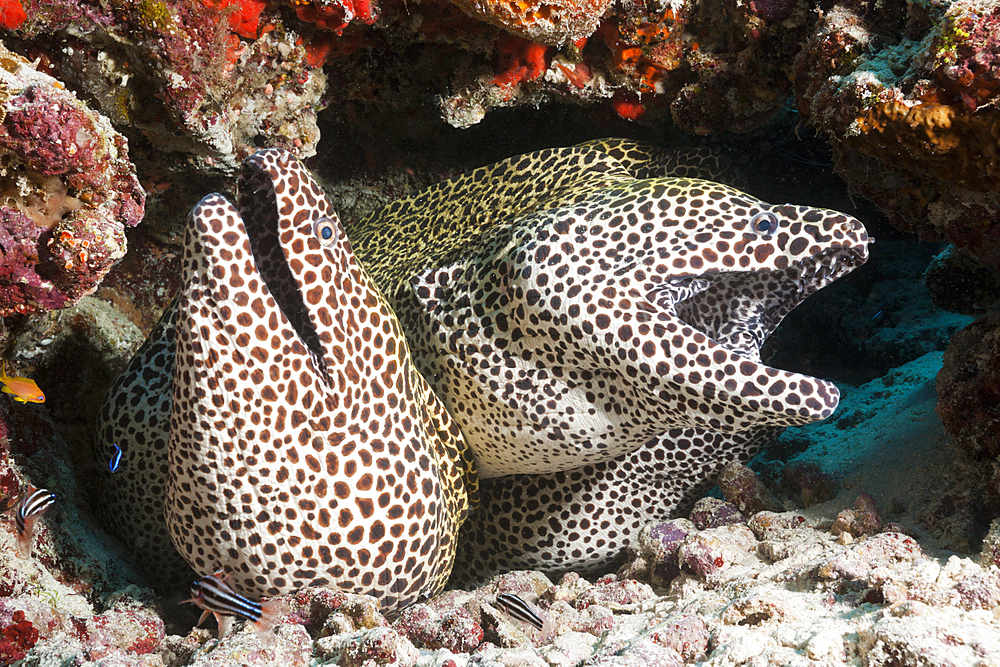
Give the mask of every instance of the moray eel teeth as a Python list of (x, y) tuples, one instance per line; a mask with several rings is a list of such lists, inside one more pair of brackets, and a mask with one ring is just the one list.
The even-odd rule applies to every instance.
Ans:
[[(724, 272), (680, 279), (668, 287), (669, 302), (659, 295), (663, 288), (655, 288), (649, 295), (661, 308), (672, 306), (678, 318), (706, 335), (713, 341), (752, 361), (759, 363), (761, 345), (787, 315), (806, 298), (862, 264), (867, 259), (867, 245), (862, 245), (855, 249), (834, 249), (803, 260), (798, 264), (783, 270), (754, 273), (736, 273)], [(829, 394), (837, 391), (831, 383), (826, 383)]]
[(166, 490), (166, 525), (177, 549), (199, 575), (225, 569), (234, 588), (246, 595), (279, 595), (310, 584), (375, 595), (388, 613), (439, 591), (452, 566), (455, 533), (463, 512), (442, 487), (440, 475), (447, 464), (439, 454), (432, 395), (412, 367), (406, 342), (394, 315), (361, 268), (327, 198), (299, 162), (280, 150), (265, 150), (245, 161), (241, 172), (237, 207), (218, 194), (205, 197), (190, 214), (184, 250), (182, 288), (177, 301), (174, 374), (169, 441), (169, 477)]

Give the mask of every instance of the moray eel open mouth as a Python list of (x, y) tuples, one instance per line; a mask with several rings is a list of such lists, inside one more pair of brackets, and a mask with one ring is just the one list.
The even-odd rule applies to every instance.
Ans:
[[(279, 206), (275, 189), (281, 182), (273, 171), (275, 169), (262, 154), (258, 153), (243, 161), (239, 177), (237, 209), (244, 223), (259, 274), (287, 321), (312, 356), (316, 371), (329, 386), (330, 379), (323, 359), (327, 354), (305, 302), (300, 278), (291, 269), (279, 237)], [(317, 209), (316, 216), (332, 216), (334, 212), (317, 199), (311, 205)], [(282, 156), (286, 162), (293, 160), (292, 156)]]
[(788, 269), (758, 273), (728, 272), (676, 279), (670, 283), (670, 292), (691, 294), (672, 304), (677, 317), (701, 332), (717, 343), (750, 360), (759, 363), (761, 347), (785, 317), (808, 297), (864, 263), (867, 258), (867, 245), (848, 249), (836, 248), (806, 259)]

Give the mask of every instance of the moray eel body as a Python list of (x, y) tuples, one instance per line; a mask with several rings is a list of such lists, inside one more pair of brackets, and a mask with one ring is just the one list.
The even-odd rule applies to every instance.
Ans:
[[(746, 459), (782, 428), (826, 418), (836, 407), (839, 392), (828, 382), (769, 367), (760, 361), (759, 346), (795, 304), (865, 261), (868, 238), (861, 223), (836, 211), (765, 203), (728, 186), (693, 177), (718, 166), (702, 155), (666, 153), (625, 140), (604, 140), (516, 157), (454, 178), (386, 206), (350, 228), (338, 261), (300, 258), (288, 210), (310, 220), (334, 214), (317, 188), (287, 204), (271, 195), (308, 179), (296, 162), (247, 167), (236, 211), (214, 200), (193, 216), (189, 268), (181, 300), (106, 400), (98, 446), (103, 459), (117, 440), (124, 452), (122, 466), (144, 471), (104, 499), (116, 515), (145, 489), (166, 489), (169, 525), (178, 548), (202, 574), (221, 566), (233, 569), (242, 592), (267, 594), (318, 581), (359, 591), (390, 570), (374, 570), (370, 517), (349, 498), (345, 519), (329, 493), (340, 480), (353, 490), (362, 464), (376, 466), (363, 487), (420, 476), (418, 511), (441, 513), (439, 522), (411, 518), (411, 505), (396, 523), (377, 518), (395, 546), (417, 560), (403, 559), (406, 591), (415, 591), (413, 570), (437, 583), (448, 573), (458, 525), (476, 493), (477, 468), (484, 481), (480, 506), (464, 525), (458, 577), (467, 582), (521, 566), (551, 571), (600, 568), (616, 555), (645, 521), (667, 516), (705, 486), (725, 462)], [(399, 316), (407, 338), (395, 337), (401, 380), (365, 410), (368, 395), (346, 380), (328, 381), (317, 371), (289, 384), (320, 358), (329, 369), (354, 358), (353, 374), (369, 371), (364, 345), (345, 347), (330, 361), (314, 330), (342, 343), (371, 317), (363, 299), (324, 306), (310, 295), (340, 292), (341, 271), (370, 275), (380, 323)], [(402, 431), (425, 445), (430, 469), (407, 457), (383, 469), (371, 447), (388, 447), (398, 435), (371, 416), (381, 403), (400, 417), (423, 409), (432, 427)], [(239, 232), (240, 218), (290, 226), (268, 236), (256, 222), (245, 227), (258, 258), (256, 267), (235, 258), (225, 235)], [(276, 296), (277, 310), (232, 302), (254, 278), (255, 269)], [(346, 461), (330, 467), (323, 458), (344, 429), (357, 437), (349, 475)], [(163, 539), (145, 520), (117, 533), (154, 549)], [(155, 418), (171, 414), (169, 436), (156, 435)], [(392, 590), (382, 600), (397, 607), (414, 598)], [(237, 418), (243, 453), (236, 459), (231, 430)], [(172, 396), (163, 391), (163, 373), (172, 362)], [(272, 266), (294, 269), (272, 282)], [(342, 416), (331, 435), (323, 417)], [(354, 578), (346, 582), (332, 575), (338, 566)], [(291, 317), (282, 303), (303, 303)], [(229, 362), (223, 375), (204, 374)], [(267, 353), (261, 361), (243, 343)], [(224, 340), (226, 357), (212, 351)], [(279, 454), (296, 465), (279, 466)]]
[[(461, 459), (462, 437), (412, 364), (397, 320), (359, 264), (328, 200), (303, 167), (286, 153), (269, 149), (244, 162), (236, 207), (219, 195), (205, 197), (189, 215), (180, 294), (151, 345), (162, 367), (173, 357), (169, 410), (162, 409), (166, 392), (160, 392), (156, 414), (170, 413), (165, 458), (145, 457), (136, 437), (126, 438), (121, 472), (132, 470), (116, 496), (104, 499), (121, 510), (143, 486), (163, 492), (167, 529), (175, 547), (199, 575), (225, 569), (233, 586), (245, 594), (276, 596), (310, 584), (376, 596), (388, 612), (439, 592), (451, 570), (458, 526), (469, 509)], [(121, 381), (115, 398), (128, 401), (131, 387), (140, 383), (147, 366)], [(162, 544), (163, 538), (142, 525), (131, 527), (132, 538)], [(106, 420), (102, 433), (114, 436), (114, 417)], [(447, 469), (451, 483), (441, 483)]]
[[(676, 155), (622, 140), (606, 140), (514, 158), (443, 183), (392, 204), (350, 229), (355, 250), (392, 301), (405, 326), (418, 365), (460, 425), (475, 456), (481, 478), (481, 503), (463, 529), (455, 581), (472, 584), (509, 569), (536, 569), (549, 572), (598, 570), (608, 564), (647, 521), (666, 518), (711, 484), (718, 469), (730, 460), (746, 461), (784, 428), (824, 419), (835, 410), (840, 392), (829, 382), (765, 366), (759, 348), (788, 312), (807, 297), (867, 260), (869, 238), (860, 222), (842, 213), (803, 206), (771, 205), (728, 186), (691, 177), (707, 164), (697, 156), (679, 164)], [(379, 238), (421, 240), (395, 246), (403, 261), (390, 264), (378, 254)]]

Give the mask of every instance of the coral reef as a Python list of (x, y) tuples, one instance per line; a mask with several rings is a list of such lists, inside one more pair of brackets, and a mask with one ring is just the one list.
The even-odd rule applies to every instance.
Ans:
[[(790, 106), (832, 146), (831, 167), (903, 231), (955, 245), (925, 273), (936, 305), (979, 316), (994, 308), (1000, 256), (1000, 165), (997, 37), (1000, 9), (978, 0), (826, 3), (821, 7), (801, 1), (476, 3), (325, 0), (303, 3), (244, 0), (10, 0), (0, 5), (6, 44), (37, 65), (3, 54), (3, 202), (0, 211), (0, 314), (42, 312), (80, 302), (30, 326), (12, 346), (21, 364), (34, 364), (50, 403), (30, 411), (0, 398), (0, 495), (10, 499), (31, 481), (60, 487), (60, 502), (43, 521), (32, 561), (14, 558), (12, 521), (5, 520), (0, 553), (0, 662), (101, 662), (108, 664), (373, 664), (665, 664), (843, 664), (863, 655), (868, 664), (997, 664), (1000, 545), (996, 506), (998, 316), (994, 314), (959, 332), (938, 376), (938, 414), (963, 448), (957, 456), (933, 415), (933, 377), (949, 335), (969, 319), (936, 317), (915, 272), (889, 274), (877, 255), (856, 290), (791, 334), (779, 330), (780, 347), (810, 365), (825, 346), (858, 368), (849, 388), (829, 425), (786, 434), (775, 448), (793, 462), (759, 461), (721, 484), (733, 502), (704, 497), (687, 516), (643, 529), (619, 575), (592, 583), (573, 574), (554, 584), (538, 574), (514, 573), (473, 592), (451, 591), (387, 621), (371, 599), (312, 589), (287, 597), (289, 613), (269, 640), (243, 629), (218, 643), (175, 608), (130, 585), (145, 582), (77, 509), (102, 474), (82, 452), (87, 410), (170, 297), (176, 226), (198, 196), (219, 188), (244, 156), (262, 146), (280, 146), (307, 156), (317, 151), (321, 109), (342, 123), (326, 139), (363, 147), (343, 155), (382, 178), (396, 122), (421, 140), (440, 133), (435, 116), (467, 128), (497, 109), (565, 102), (594, 107), (538, 126), (514, 115), (499, 135), (555, 133), (587, 116), (605, 132), (661, 133), (668, 123), (695, 135), (754, 130)], [(552, 632), (532, 634), (511, 621), (493, 604), (498, 591), (536, 594)], [(115, 269), (99, 294), (114, 305), (84, 297), (125, 250), (123, 228), (142, 217), (143, 188), (159, 214), (128, 240), (139, 251)], [(392, 165), (401, 179), (377, 193), (370, 180), (344, 189), (352, 198), (391, 197), (428, 174), (404, 161)], [(144, 187), (138, 187), (122, 138), (61, 86), (66, 85), (127, 135)], [(890, 235), (879, 231), (873, 253), (901, 254)]]
[(890, 3), (891, 7), (837, 6), (825, 14), (796, 57), (793, 77), (801, 111), (834, 144), (838, 172), (859, 192), (877, 204), (899, 228), (920, 233), (925, 239), (949, 239), (995, 270), (1000, 266), (1000, 228), (995, 224), (1000, 183), (1000, 117), (993, 105), (1000, 90), (996, 85), (998, 62), (994, 54), (1000, 10), (974, 0), (960, 0), (950, 3)]
[(778, 511), (782, 508), (780, 504), (749, 468), (737, 462), (732, 462), (727, 464), (720, 470), (717, 483), (725, 498), (743, 514), (748, 515), (764, 510)]
[[(263, 145), (279, 146), (306, 156), (314, 154), (319, 135), (316, 126), (316, 110), (327, 79), (307, 61), (304, 47), (296, 44), (298, 34), (275, 28), (280, 21), (262, 0), (127, 0), (111, 3), (34, 0), (31, 16), (17, 28), (26, 52), (44, 52), (46, 67), (69, 86), (86, 93), (102, 113), (128, 132), (134, 143), (149, 143), (143, 155), (168, 174), (186, 164), (204, 173), (231, 174), (242, 159)], [(58, 36), (59, 48), (50, 48), (53, 33)]]
[(470, 0), (452, 0), (456, 5), (471, 16), (500, 27), (533, 42), (554, 46), (561, 46), (589, 36), (597, 29), (599, 23), (611, 4), (610, 0), (550, 0), (546, 2), (535, 0), (516, 0), (512, 2), (500, 0), (488, 0), (484, 2), (474, 2)]
[(970, 315), (990, 313), (1000, 301), (1000, 279), (967, 252), (950, 245), (935, 257), (924, 272), (923, 280), (935, 303), (938, 307), (948, 311)]
[(937, 412), (946, 428), (954, 435), (958, 444), (974, 456), (993, 458), (1000, 456), (1000, 312), (970, 324), (953, 337), (951, 346), (945, 355), (942, 368), (937, 378), (937, 390), (939, 397)]
[(92, 111), (57, 81), (0, 45), (0, 208), (0, 316), (43, 312), (72, 304), (93, 291), (114, 262), (124, 256), (126, 250), (125, 227), (137, 224), (143, 216), (144, 194), (128, 156), (127, 141), (113, 129), (107, 119)]

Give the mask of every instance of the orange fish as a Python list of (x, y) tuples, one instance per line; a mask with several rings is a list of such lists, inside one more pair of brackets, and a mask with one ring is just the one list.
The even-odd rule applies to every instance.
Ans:
[(7, 375), (8, 362), (3, 360), (0, 364), (0, 381), (3, 385), (2, 392), (12, 394), (15, 400), (21, 403), (42, 403), (46, 400), (44, 394), (33, 380), (23, 377)]

